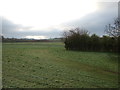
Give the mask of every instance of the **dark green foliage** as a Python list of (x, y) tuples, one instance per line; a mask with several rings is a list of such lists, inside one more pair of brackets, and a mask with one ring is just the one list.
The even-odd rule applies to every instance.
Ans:
[(120, 50), (119, 46), (120, 44), (120, 37), (114, 37), (106, 36), (100, 37), (95, 34), (94, 34), (90, 36), (88, 32), (89, 31), (83, 30), (79, 29), (81, 28), (77, 28), (75, 29), (67, 31), (69, 32), (64, 32), (65, 40), (64, 39), (65, 47), (67, 50), (72, 50), (87, 51), (104, 51), (109, 52), (107, 51), (114, 52), (119, 52)]
[(100, 39), (96, 34), (93, 34), (90, 38), (91, 42), (90, 43), (91, 47), (90, 45), (92, 51), (98, 51), (101, 46)]

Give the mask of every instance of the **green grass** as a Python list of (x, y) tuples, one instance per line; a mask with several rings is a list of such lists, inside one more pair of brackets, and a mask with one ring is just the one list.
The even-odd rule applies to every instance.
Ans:
[(17, 88), (15, 87), (23, 88), (117, 88), (118, 86), (118, 64), (117, 55), (111, 53), (93, 52), (86, 52), (70, 51), (66, 51), (63, 43), (57, 43), (59, 42), (53, 43), (32, 43), (26, 42), (28, 43), (3, 43), (3, 49), (2, 53), (3, 57), (2, 60), (3, 68), (3, 87), (8, 88)]

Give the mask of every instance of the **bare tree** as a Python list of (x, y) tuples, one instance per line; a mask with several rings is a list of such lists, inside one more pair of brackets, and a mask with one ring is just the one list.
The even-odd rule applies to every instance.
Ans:
[(118, 18), (117, 17), (114, 21), (114, 24), (110, 24), (106, 25), (106, 27), (105, 31), (109, 36), (114, 37), (116, 38), (120, 36), (120, 19)]
[(81, 35), (86, 34), (90, 34), (87, 30), (79, 28), (79, 27), (72, 29), (65, 31), (64, 31), (62, 35), (64, 36), (62, 37), (66, 37), (65, 38), (74, 34), (78, 34)]

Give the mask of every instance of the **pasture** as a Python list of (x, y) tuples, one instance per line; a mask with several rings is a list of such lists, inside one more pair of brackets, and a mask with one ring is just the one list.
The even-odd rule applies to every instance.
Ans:
[(63, 43), (59, 42), (22, 42), (20, 43), (3, 43), (2, 54), (2, 71), (3, 75), (2, 82), (4, 88), (117, 88), (118, 86), (118, 64), (117, 55), (112, 53), (98, 52), (89, 52), (69, 51), (65, 50), (64, 45)]

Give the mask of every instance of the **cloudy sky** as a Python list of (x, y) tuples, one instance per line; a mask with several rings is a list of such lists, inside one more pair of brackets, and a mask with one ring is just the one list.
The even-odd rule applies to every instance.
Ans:
[(71, 28), (79, 27), (82, 28), (87, 29), (91, 34), (95, 33), (100, 36), (104, 34), (105, 26), (106, 25), (113, 22), (114, 20), (118, 15), (118, 1), (120, 0), (3, 0), (0, 6), (3, 8), (0, 8), (0, 22), (2, 19), (2, 33), (5, 37), (24, 38), (30, 38), (41, 39), (48, 38), (61, 37), (61, 35), (64, 30), (68, 30)]

